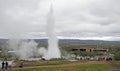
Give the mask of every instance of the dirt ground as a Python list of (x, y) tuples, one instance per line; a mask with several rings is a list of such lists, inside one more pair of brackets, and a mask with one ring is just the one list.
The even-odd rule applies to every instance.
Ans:
[(111, 65), (111, 63), (110, 62), (102, 61), (84, 61), (86, 62), (79, 61), (75, 61), (77, 62), (73, 62), (64, 64), (56, 65), (52, 65), (40, 66), (25, 66), (22, 68), (17, 67), (13, 67), (9, 70), (13, 69), (12, 70), (22, 69), (29, 68), (46, 68), (59, 67), (71, 66), (83, 64), (106, 64)]

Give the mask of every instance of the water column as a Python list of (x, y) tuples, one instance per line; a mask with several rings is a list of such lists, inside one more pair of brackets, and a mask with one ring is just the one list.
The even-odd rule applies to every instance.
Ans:
[(58, 45), (58, 41), (55, 31), (55, 22), (53, 14), (53, 8), (51, 4), (50, 10), (47, 16), (47, 28), (46, 26), (47, 29), (46, 34), (47, 32), (48, 40), (48, 49), (47, 53), (45, 57), (46, 59), (59, 58), (61, 57), (61, 55)]

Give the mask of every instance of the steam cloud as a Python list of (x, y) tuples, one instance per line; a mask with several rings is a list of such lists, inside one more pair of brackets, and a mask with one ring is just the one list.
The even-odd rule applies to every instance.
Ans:
[(8, 49), (16, 52), (14, 53), (16, 57), (18, 57), (20, 59), (27, 59), (32, 57), (41, 55), (42, 56), (45, 54), (46, 50), (45, 48), (38, 48), (37, 45), (38, 45), (35, 41), (31, 40), (27, 40), (17, 39), (10, 39), (8, 42)]
[[(55, 21), (53, 15), (53, 10), (51, 5), (50, 12), (48, 13), (47, 20), (47, 30), (46, 32), (48, 36), (48, 48), (47, 50), (43, 47), (38, 48), (37, 45), (38, 45), (35, 41), (31, 40), (25, 40), (19, 39), (19, 37), (16, 39), (17, 38), (11, 39), (8, 41), (8, 48), (11, 50), (15, 51), (15, 55), (20, 59), (28, 59), (35, 56), (41, 56), (46, 58), (44, 59), (50, 60), (48, 59), (56, 58), (60, 58), (61, 56), (61, 55), (58, 45), (58, 41), (54, 28)], [(17, 37), (16, 35), (15, 37)]]

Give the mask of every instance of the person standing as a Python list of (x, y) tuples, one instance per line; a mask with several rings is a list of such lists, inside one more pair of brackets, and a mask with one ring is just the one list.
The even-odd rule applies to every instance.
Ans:
[(5, 68), (7, 71), (8, 67), (8, 62), (6, 60), (5, 64)]
[(4, 69), (5, 65), (4, 60), (2, 63), (2, 69)]

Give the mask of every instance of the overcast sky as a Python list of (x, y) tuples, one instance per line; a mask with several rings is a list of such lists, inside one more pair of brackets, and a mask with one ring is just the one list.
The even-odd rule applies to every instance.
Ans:
[(71, 37), (71, 38), (90, 39), (112, 40), (120, 40), (120, 16), (120, 0), (0, 0), (0, 38), (22, 37), (25, 38), (37, 38), (46, 37), (46, 32), (45, 34), (46, 28), (46, 17), (48, 12), (49, 12), (50, 5), (52, 2), (53, 6), (55, 19), (55, 30), (58, 36), (62, 38), (63, 37), (67, 37), (65, 38)]

